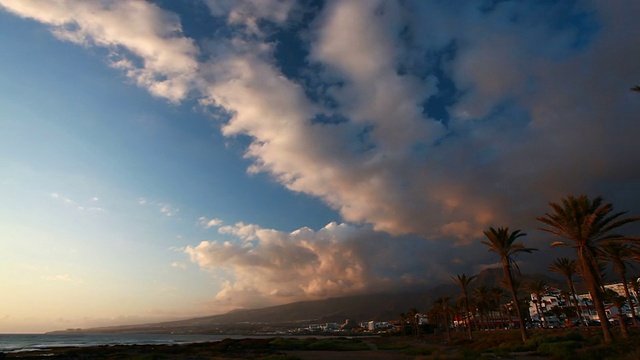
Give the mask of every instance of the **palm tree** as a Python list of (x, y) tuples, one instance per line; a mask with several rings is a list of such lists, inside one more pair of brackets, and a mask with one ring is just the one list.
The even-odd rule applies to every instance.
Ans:
[(440, 307), (443, 313), (445, 330), (447, 335), (447, 340), (450, 344), (451, 340), (450, 325), (448, 310), (448, 303), (450, 298), (447, 296), (442, 296), (436, 300), (436, 304)]
[(625, 297), (621, 296), (615, 291), (611, 289), (606, 289), (604, 293), (604, 298), (610, 302), (617, 308), (618, 312), (618, 316), (621, 333), (624, 338), (628, 338), (628, 330), (626, 322), (626, 316), (623, 314), (622, 309), (626, 301)]
[(501, 324), (503, 321), (503, 316), (501, 304), (501, 299), (504, 295), (504, 291), (499, 287), (495, 286), (490, 289), (490, 291), (491, 295), (496, 306), (499, 314), (500, 322)]
[(417, 318), (419, 311), (417, 308), (411, 308), (409, 311), (408, 316), (412, 326), (412, 332), (415, 337), (419, 336), (419, 328)]
[(481, 315), (481, 320), (484, 313), (485, 324), (484, 329), (488, 330), (490, 321), (488, 312), (489, 304), (489, 299), (491, 295), (489, 289), (486, 285), (482, 285), (473, 290), (473, 293)]
[(627, 278), (626, 274), (628, 269), (627, 265), (627, 261), (633, 259), (634, 253), (632, 249), (628, 245), (618, 242), (609, 242), (602, 245), (602, 251), (600, 254), (601, 258), (612, 263), (614, 271), (620, 275), (622, 282), (625, 296), (630, 308), (634, 324), (638, 325), (635, 315), (635, 309), (629, 291)]
[(482, 243), (488, 246), (490, 251), (497, 253), (500, 257), (506, 281), (513, 298), (516, 308), (520, 325), (522, 340), (524, 343), (528, 338), (528, 334), (521, 309), (519, 303), (513, 281), (512, 269), (519, 270), (515, 262), (514, 257), (520, 253), (530, 253), (537, 250), (533, 248), (526, 248), (523, 243), (514, 242), (520, 237), (526, 235), (519, 230), (509, 231), (508, 227), (495, 229), (491, 226), (488, 230), (484, 231), (484, 235), (490, 241), (482, 241)]
[(399, 314), (399, 321), (401, 334), (404, 336), (405, 334), (406, 336), (405, 331), (407, 319), (407, 315), (403, 312)]
[(543, 294), (546, 290), (547, 284), (542, 280), (533, 280), (525, 284), (526, 290), (533, 294), (535, 298), (534, 303), (538, 317), (538, 320), (542, 322), (544, 328), (548, 327), (547, 326), (546, 321), (542, 316), (540, 310), (541, 303)]
[(468, 287), (471, 282), (476, 278), (476, 275), (470, 276), (465, 275), (467, 274), (459, 274), (454, 277), (452, 276), (455, 282), (459, 284), (461, 288), (464, 301), (466, 321), (467, 330), (469, 339), (473, 340), (471, 325), (471, 318), (469, 308), (468, 291)]
[[(577, 295), (572, 278), (573, 275), (577, 273), (577, 265), (576, 260), (565, 258), (567, 257), (560, 257), (550, 264), (548, 269), (553, 272), (563, 275), (565, 278), (569, 287), (570, 294), (573, 298), (573, 304), (577, 311), (578, 319), (580, 321), (582, 321), (582, 316), (578, 302)], [(585, 324), (586, 326), (586, 319)]]
[(637, 280), (631, 280), (631, 286), (634, 292), (634, 296), (637, 301), (640, 297), (639, 295), (640, 293), (640, 285)]
[[(568, 196), (559, 204), (551, 202), (552, 213), (546, 213), (544, 217), (538, 217), (537, 220), (548, 226), (543, 230), (572, 242), (571, 246), (576, 250), (580, 264), (579, 270), (588, 288), (602, 327), (605, 342), (612, 342), (613, 336), (606, 315), (605, 309), (602, 300), (602, 290), (600, 286), (600, 271), (597, 259), (597, 253), (601, 244), (608, 241), (622, 241), (624, 237), (617, 234), (610, 234), (611, 231), (629, 223), (640, 220), (638, 217), (622, 217), (626, 212), (613, 213), (613, 205), (609, 203), (603, 203), (601, 196), (591, 200), (584, 194), (578, 197)], [(568, 243), (559, 241), (550, 245), (552, 246), (565, 245), (569, 247)]]

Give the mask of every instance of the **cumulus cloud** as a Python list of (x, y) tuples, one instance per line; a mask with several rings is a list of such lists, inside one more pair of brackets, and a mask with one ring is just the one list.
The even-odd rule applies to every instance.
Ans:
[[(637, 83), (637, 60), (640, 55), (636, 1), (596, 2), (457, 2), (329, 0), (309, 18), (300, 16), (305, 4), (292, 1), (207, 1), (213, 17), (224, 17), (232, 30), (213, 34), (197, 42), (182, 35), (179, 17), (144, 1), (98, 2), (0, 1), (6, 10), (50, 25), (57, 37), (88, 46), (104, 46), (114, 54), (109, 61), (152, 93), (176, 102), (193, 92), (202, 106), (215, 108), (226, 114), (220, 128), (224, 137), (245, 136), (250, 140), (244, 155), (251, 161), (250, 172), (265, 172), (289, 190), (315, 196), (339, 212), (346, 222), (372, 225), (360, 228), (335, 224), (317, 231), (302, 228), (296, 233), (285, 233), (251, 224), (227, 225), (205, 218), (198, 222), (203, 227), (219, 226), (221, 235), (237, 237), (235, 242), (208, 241), (187, 249), (193, 261), (206, 268), (225, 267), (235, 278), (226, 282), (218, 300), (232, 299), (295, 298), (341, 292), (362, 292), (385, 277), (372, 271), (365, 247), (350, 247), (365, 241), (344, 240), (365, 232), (374, 244), (403, 243), (402, 234), (417, 234), (439, 242), (426, 243), (431, 249), (467, 251), (488, 226), (533, 227), (535, 217), (546, 211), (546, 203), (570, 193), (599, 193), (618, 202), (623, 209), (637, 210), (637, 180), (640, 176), (640, 144), (635, 138), (640, 101), (628, 88)], [(278, 32), (295, 29), (303, 48), (291, 51), (303, 57), (298, 75), (287, 75), (278, 50)], [(290, 263), (276, 256), (279, 251), (292, 257)], [(345, 276), (322, 266), (333, 263)]]
[(239, 223), (219, 229), (220, 233), (233, 236), (233, 240), (218, 240), (204, 241), (196, 246), (187, 246), (184, 251), (190, 256), (191, 261), (203, 268), (216, 273), (222, 272), (226, 274), (221, 290), (215, 296), (217, 309), (230, 309), (234, 307), (250, 307), (268, 304), (278, 304), (296, 300), (353, 294), (394, 289), (417, 285), (425, 286), (424, 275), (445, 278), (440, 268), (443, 264), (433, 260), (427, 253), (438, 251), (445, 255), (448, 249), (429, 250), (425, 242), (418, 242), (414, 239), (396, 239), (367, 227), (359, 227), (347, 224), (331, 223), (316, 232), (308, 227), (289, 232), (262, 228), (253, 224)]

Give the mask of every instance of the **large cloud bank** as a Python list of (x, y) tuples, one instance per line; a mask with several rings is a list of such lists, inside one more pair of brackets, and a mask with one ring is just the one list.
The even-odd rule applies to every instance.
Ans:
[[(415, 278), (416, 273), (440, 276), (436, 262), (428, 260), (426, 244), (410, 244), (416, 241), (394, 239), (387, 235), (365, 228), (344, 224), (331, 223), (317, 232), (305, 227), (289, 233), (260, 227), (256, 225), (239, 223), (234, 225), (221, 226), (217, 232), (233, 237), (231, 241), (203, 241), (199, 245), (186, 247), (186, 251), (194, 262), (223, 279), (222, 287), (213, 300), (216, 309), (232, 308), (241, 305), (249, 307), (308, 299), (394, 289), (412, 284), (425, 285), (421, 277)], [(379, 251), (380, 247), (387, 251)]]
[[(246, 135), (252, 140), (244, 155), (252, 161), (251, 172), (266, 172), (289, 190), (313, 195), (339, 211), (346, 222), (363, 224), (373, 237), (388, 237), (373, 230), (395, 235), (414, 234), (466, 245), (490, 225), (532, 226), (534, 217), (545, 211), (547, 202), (569, 193), (600, 192), (627, 209), (637, 205), (640, 147), (637, 140), (640, 99), (628, 89), (640, 81), (637, 63), (640, 47), (637, 1), (468, 2), (343, 0), (327, 2), (312, 9), (297, 1), (206, 1), (212, 17), (228, 27), (199, 40), (185, 35), (178, 15), (144, 1), (40, 1), (0, 0), (0, 5), (12, 13), (47, 24), (60, 39), (110, 49), (110, 63), (153, 94), (173, 102), (196, 98), (202, 106), (214, 108), (222, 120), (221, 131), (226, 136)], [(289, 298), (361, 291), (380, 280), (362, 259), (362, 254), (348, 249), (351, 239), (358, 238), (346, 225), (331, 225), (316, 232), (304, 228), (291, 234), (256, 229), (245, 244), (206, 242), (188, 250), (193, 260), (204, 267), (231, 267), (235, 277), (218, 296), (222, 302), (231, 291), (258, 299), (269, 295)], [(295, 37), (299, 46), (283, 55), (278, 40), (282, 34)], [(300, 57), (298, 65), (284, 64), (284, 55)], [(259, 278), (253, 277), (257, 268), (262, 270)]]

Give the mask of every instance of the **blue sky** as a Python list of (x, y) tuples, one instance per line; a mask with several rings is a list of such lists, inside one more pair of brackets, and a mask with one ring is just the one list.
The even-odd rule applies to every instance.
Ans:
[[(535, 217), (544, 214), (548, 203), (568, 194), (602, 195), (618, 207), (638, 214), (639, 184), (637, 129), (640, 100), (629, 88), (640, 82), (637, 70), (639, 5), (632, 1), (610, 3), (582, 1), (479, 1), (456, 5), (440, 1), (134, 1), (0, 1), (0, 134), (0, 202), (0, 288), (8, 297), (8, 305), (0, 309), (0, 332), (26, 332), (174, 319), (301, 300), (422, 286), (449, 280), (450, 273), (475, 272), (496, 262), (479, 244), (484, 228), (497, 225), (525, 229), (531, 243), (544, 248), (552, 239), (536, 230)], [(523, 269), (542, 270), (558, 253), (545, 250), (523, 261)]]

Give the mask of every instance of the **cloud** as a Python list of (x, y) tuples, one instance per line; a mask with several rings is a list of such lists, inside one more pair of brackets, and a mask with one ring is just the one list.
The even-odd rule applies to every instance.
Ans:
[(173, 206), (169, 204), (158, 203), (157, 205), (159, 209), (160, 212), (169, 217), (176, 215), (180, 210), (180, 209)]
[[(201, 105), (225, 114), (220, 131), (228, 138), (242, 136), (250, 139), (244, 155), (252, 163), (247, 171), (266, 173), (289, 190), (314, 196), (340, 212), (345, 222), (360, 224), (376, 243), (403, 242), (401, 235), (414, 234), (444, 243), (428, 242), (429, 248), (444, 250), (455, 244), (457, 252), (466, 253), (489, 226), (534, 227), (534, 218), (548, 209), (546, 203), (570, 193), (604, 194), (622, 208), (638, 212), (636, 183), (640, 175), (640, 144), (635, 138), (640, 101), (629, 89), (636, 81), (640, 43), (634, 1), (598, 2), (466, 2), (462, 5), (445, 2), (336, 0), (312, 11), (293, 1), (207, 1), (213, 16), (224, 17), (231, 28), (194, 41), (183, 35), (178, 16), (143, 1), (101, 2), (25, 2), (0, 0), (6, 10), (50, 25), (57, 37), (87, 46), (105, 46), (112, 54), (110, 62), (152, 93), (176, 102), (193, 93)], [(237, 296), (259, 299), (271, 294), (292, 298), (330, 293), (336, 278), (331, 271), (320, 272), (317, 279), (306, 275), (307, 263), (320, 264), (330, 251), (320, 245), (332, 242), (339, 248), (355, 243), (325, 230), (300, 232), (309, 236), (304, 247), (294, 235), (242, 223), (218, 227), (220, 233), (237, 237), (236, 243), (205, 242), (189, 249), (193, 261), (208, 269), (223, 264), (237, 277), (226, 284), (220, 300)], [(297, 282), (280, 284), (266, 273), (257, 284), (245, 269), (259, 266), (251, 262), (262, 258), (264, 268), (284, 276), (273, 264), (269, 251), (287, 247), (300, 259)], [(346, 291), (358, 292), (378, 281), (358, 247), (349, 258), (363, 267), (347, 268), (337, 256), (335, 262), (352, 275), (340, 279)], [(295, 33), (302, 46), (289, 53), (303, 57), (296, 75), (290, 75), (279, 51), (280, 35)], [(311, 20), (298, 15), (309, 10)], [(165, 214), (177, 212), (168, 205)], [(477, 259), (479, 255), (469, 252), (469, 258)]]
[(75, 204), (75, 201), (65, 196), (58, 194), (60, 193), (53, 192), (55, 193), (51, 193), (50, 196), (51, 198), (64, 203), (67, 204)]
[(79, 284), (84, 282), (82, 280), (71, 276), (67, 274), (59, 274), (57, 275), (53, 275), (41, 276), (41, 279), (48, 281), (60, 282), (69, 283), (75, 283)]
[(110, 50), (109, 65), (124, 71), (127, 76), (156, 96), (163, 97), (175, 103), (186, 97), (195, 79), (198, 64), (195, 58), (198, 54), (198, 49), (192, 41), (182, 35), (182, 28), (178, 17), (174, 14), (164, 11), (157, 6), (144, 1), (81, 1), (75, 0), (49, 1), (38, 1), (0, 0), (0, 6), (19, 16), (33, 19), (50, 26), (54, 35), (61, 39), (86, 46), (98, 45)]
[(157, 208), (158, 211), (168, 217), (175, 216), (180, 210), (180, 209), (170, 204), (161, 202), (149, 201), (148, 199), (140, 197), (137, 201), (138, 205), (145, 206), (150, 205), (153, 207)]
[(176, 268), (182, 269), (186, 269), (187, 265), (181, 262), (172, 262), (170, 265), (171, 267)]
[(444, 269), (449, 265), (451, 248), (445, 243), (433, 245), (413, 238), (395, 238), (366, 226), (362, 227), (346, 224), (331, 223), (316, 231), (306, 227), (290, 232), (262, 228), (253, 224), (240, 223), (222, 228), (221, 233), (232, 236), (232, 240), (219, 240), (203, 241), (195, 246), (188, 246), (184, 249), (192, 262), (224, 279), (220, 289), (213, 300), (217, 311), (229, 310), (239, 307), (252, 307), (284, 303), (299, 300), (412, 288), (422, 289), (435, 279), (449, 281), (449, 275)]
[[(84, 204), (78, 202), (70, 198), (60, 194), (56, 192), (54, 192), (49, 195), (51, 199), (58, 201), (64, 204), (75, 205), (75, 208), (80, 211), (99, 212), (107, 212), (103, 207), (92, 206), (88, 206)], [(98, 200), (92, 200), (98, 198), (94, 198), (89, 201), (95, 202)]]
[(281, 25), (285, 23), (296, 4), (295, 0), (266, 1), (260, 0), (206, 0), (206, 3), (213, 15), (218, 16), (225, 17), (229, 25), (242, 25), (246, 34), (261, 36), (265, 35), (260, 28), (259, 21), (267, 20)]
[(198, 219), (198, 225), (202, 226), (206, 229), (209, 229), (213, 227), (217, 227), (221, 225), (222, 225), (223, 221), (220, 219), (216, 218), (212, 219), (208, 219), (208, 218), (203, 216)]

